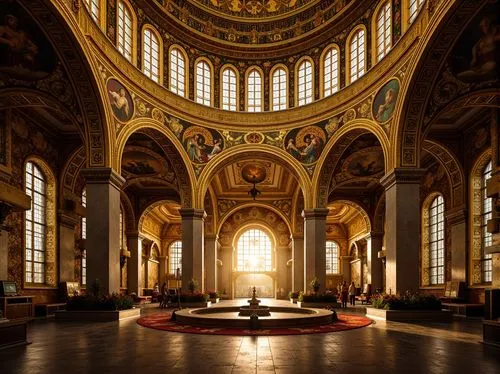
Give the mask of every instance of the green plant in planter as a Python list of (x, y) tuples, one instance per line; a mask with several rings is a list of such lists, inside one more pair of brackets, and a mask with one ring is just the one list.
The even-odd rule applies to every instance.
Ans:
[(288, 298), (291, 299), (297, 299), (299, 295), (299, 292), (297, 291), (290, 291), (288, 294)]
[(302, 291), (300, 291), (298, 295), (297, 301), (298, 300), (300, 302), (302, 302), (304, 298), (304, 295)]
[(311, 288), (315, 291), (313, 292), (318, 292), (320, 287), (320, 283), (318, 278), (315, 276), (310, 283)]
[(199, 285), (198, 281), (196, 279), (192, 278), (188, 283), (188, 290), (192, 293), (193, 293), (198, 289)]

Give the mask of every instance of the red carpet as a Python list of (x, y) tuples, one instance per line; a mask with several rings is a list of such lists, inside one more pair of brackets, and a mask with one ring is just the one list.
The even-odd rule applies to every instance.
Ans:
[(171, 320), (171, 313), (156, 313), (141, 318), (136, 322), (141, 326), (154, 329), (174, 332), (199, 334), (222, 335), (256, 336), (285, 335), (295, 335), (306, 334), (325, 333), (349, 330), (367, 326), (373, 322), (370, 319), (363, 316), (343, 314), (338, 314), (338, 321), (329, 325), (298, 328), (284, 328), (262, 329), (254, 330), (239, 328), (218, 328), (198, 327), (182, 324)]

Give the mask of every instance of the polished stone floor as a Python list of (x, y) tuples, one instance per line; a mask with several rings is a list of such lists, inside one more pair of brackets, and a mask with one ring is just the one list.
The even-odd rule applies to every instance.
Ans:
[[(51, 319), (32, 322), (29, 331), (30, 346), (0, 350), (0, 373), (16, 374), (103, 373), (341, 373), (440, 373), (500, 374), (500, 349), (481, 344), (481, 321), (456, 319), (452, 324), (433, 324), (417, 325), (377, 321), (369, 327), (348, 331), (311, 335), (259, 337), (218, 336), (175, 333), (149, 329), (137, 325), (133, 319), (114, 323), (84, 324), (58, 323)], [(150, 307), (143, 309), (143, 313), (159, 312), (157, 308)], [(362, 312), (361, 307), (350, 312)]]

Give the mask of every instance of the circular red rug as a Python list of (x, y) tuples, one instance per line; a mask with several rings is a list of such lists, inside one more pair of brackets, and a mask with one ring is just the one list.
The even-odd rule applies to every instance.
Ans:
[(347, 314), (338, 314), (338, 321), (334, 323), (327, 325), (308, 327), (262, 329), (254, 330), (239, 328), (218, 328), (198, 327), (171, 321), (171, 313), (157, 313), (138, 318), (137, 323), (141, 326), (154, 329), (174, 332), (199, 334), (222, 335), (256, 336), (283, 335), (295, 335), (306, 334), (325, 333), (349, 330), (364, 327), (371, 324), (372, 320), (363, 316)]

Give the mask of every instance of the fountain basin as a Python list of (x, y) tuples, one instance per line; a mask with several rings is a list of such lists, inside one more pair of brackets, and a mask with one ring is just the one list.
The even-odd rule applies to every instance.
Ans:
[(263, 306), (243, 306), (239, 308), (239, 316), (250, 316), (254, 314), (258, 316), (270, 316), (270, 308), (267, 306), (261, 305)]
[[(271, 316), (260, 316), (258, 319), (258, 328), (264, 329), (269, 328), (306, 327), (324, 325), (329, 324), (333, 322), (333, 312), (325, 309), (301, 308), (293, 307), (271, 306), (269, 309)], [(226, 307), (216, 307), (193, 309), (184, 309), (176, 312), (176, 321), (193, 326), (209, 327), (213, 328), (217, 327), (226, 328), (230, 327), (241, 328), (249, 328), (250, 324), (250, 316), (239, 316), (241, 306), (230, 306)]]

